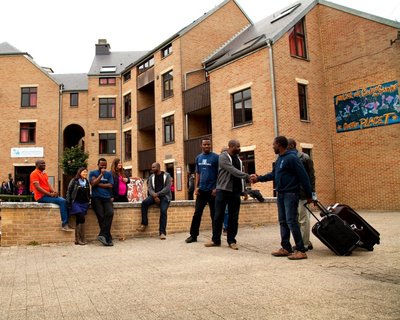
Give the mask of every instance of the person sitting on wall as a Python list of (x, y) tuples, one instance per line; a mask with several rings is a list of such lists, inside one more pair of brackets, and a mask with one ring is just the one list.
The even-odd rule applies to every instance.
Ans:
[(49, 183), (48, 179), (48, 175), (44, 171), (46, 167), (46, 164), (44, 160), (37, 160), (35, 164), (36, 168), (30, 175), (30, 189), (34, 194), (34, 198), (37, 202), (42, 203), (53, 203), (59, 205), (60, 208), (61, 220), (62, 221), (61, 228), (62, 231), (67, 231), (72, 232), (73, 230), (69, 228), (68, 223), (68, 217), (69, 217), (66, 198), (59, 197), (58, 192), (54, 191)]

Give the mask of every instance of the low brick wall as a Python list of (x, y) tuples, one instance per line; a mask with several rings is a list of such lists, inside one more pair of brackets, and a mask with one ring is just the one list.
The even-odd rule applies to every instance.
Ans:
[[(60, 228), (60, 219), (59, 206), (52, 204), (41, 204), (34, 202), (1, 202), (0, 206), (1, 226), (1, 246), (74, 242), (74, 232), (63, 232)], [(159, 208), (153, 205), (149, 210), (149, 225), (146, 231), (142, 233), (135, 230), (141, 223), (140, 203), (114, 203), (114, 218), (112, 226), (112, 234), (115, 240), (121, 240), (135, 237), (152, 236), (158, 236), (159, 216)], [(266, 198), (264, 204), (253, 200), (242, 201), (239, 219), (239, 225), (260, 225), (277, 222), (277, 211), (275, 198)], [(194, 201), (172, 201), (168, 210), (168, 216), (167, 233), (189, 232), (191, 222), (194, 210)], [(86, 219), (86, 235), (88, 241), (96, 240), (99, 230), (97, 220), (93, 210), (89, 209)], [(203, 214), (201, 230), (211, 229), (211, 223), (208, 205)], [(70, 222), (74, 226), (74, 221)]]

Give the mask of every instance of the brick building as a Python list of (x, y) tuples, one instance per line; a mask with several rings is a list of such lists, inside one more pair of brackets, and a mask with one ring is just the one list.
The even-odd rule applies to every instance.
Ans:
[[(55, 186), (61, 188), (63, 177), (58, 165), (63, 148), (80, 144), (89, 154), (89, 168), (95, 168), (98, 157), (105, 157), (110, 163), (114, 157), (120, 157), (132, 176), (146, 177), (152, 162), (157, 161), (175, 177), (176, 199), (186, 199), (186, 174), (193, 170), (194, 157), (200, 150), (201, 137), (212, 137), (214, 151), (219, 152), (231, 138), (238, 138), (242, 146), (242, 156), (247, 171), (261, 173), (269, 171), (275, 158), (271, 145), (276, 134), (294, 137), (301, 148), (311, 154), (315, 162), (318, 195), (326, 203), (340, 201), (362, 209), (399, 209), (400, 200), (389, 191), (399, 188), (400, 174), (396, 168), (399, 143), (400, 127), (395, 118), (399, 113), (396, 103), (400, 67), (398, 31), (400, 24), (395, 22), (323, 1), (303, 0), (254, 24), (234, 0), (227, 0), (148, 52), (113, 52), (107, 40), (99, 40), (89, 74), (53, 74), (37, 65), (27, 52), (21, 52), (7, 43), (0, 44), (1, 105), (10, 112), (2, 116), (0, 122), (9, 134), (0, 136), (2, 148), (0, 156), (3, 166), (0, 176), (4, 179), (10, 171), (16, 177), (26, 178), (36, 159), (44, 157)], [(258, 184), (265, 196), (273, 196), (272, 184)], [(344, 117), (346, 103), (351, 105), (350, 116)], [(379, 99), (381, 108), (372, 106)]]

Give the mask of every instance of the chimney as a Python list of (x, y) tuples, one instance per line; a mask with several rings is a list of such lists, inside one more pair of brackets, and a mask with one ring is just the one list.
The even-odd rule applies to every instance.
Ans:
[(98, 44), (94, 45), (96, 46), (96, 50), (95, 54), (98, 55), (106, 55), (110, 54), (110, 45), (108, 44), (106, 39), (98, 39)]

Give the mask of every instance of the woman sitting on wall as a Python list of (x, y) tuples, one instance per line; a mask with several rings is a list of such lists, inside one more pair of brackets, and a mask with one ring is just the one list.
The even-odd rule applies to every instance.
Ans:
[(130, 179), (123, 168), (121, 160), (119, 158), (115, 158), (112, 163), (111, 168), (111, 172), (114, 180), (113, 189), (114, 202), (128, 202), (127, 194), (128, 190), (128, 184), (130, 183)]

